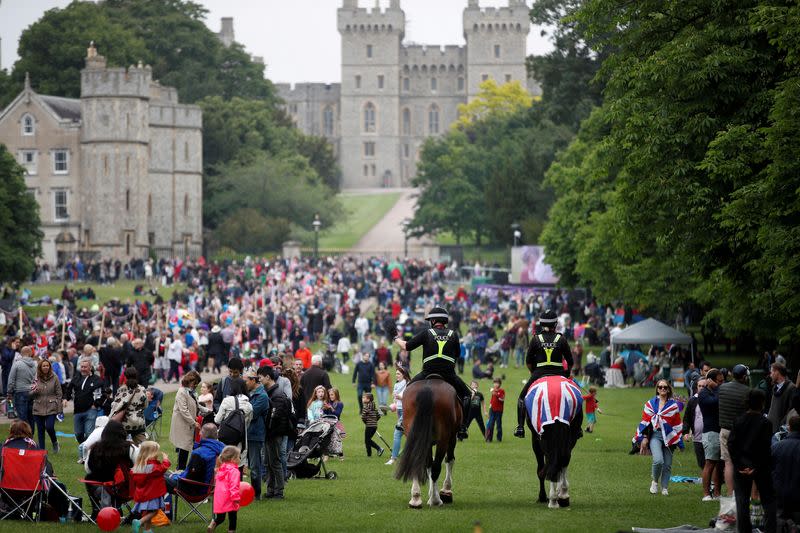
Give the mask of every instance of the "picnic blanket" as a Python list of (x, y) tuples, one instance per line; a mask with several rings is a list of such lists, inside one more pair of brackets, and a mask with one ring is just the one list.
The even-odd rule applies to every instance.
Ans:
[(542, 433), (544, 426), (559, 421), (569, 425), (575, 414), (582, 406), (582, 398), (580, 389), (574, 382), (561, 376), (546, 376), (532, 383), (525, 395), (525, 403), (533, 428), (538, 434)]

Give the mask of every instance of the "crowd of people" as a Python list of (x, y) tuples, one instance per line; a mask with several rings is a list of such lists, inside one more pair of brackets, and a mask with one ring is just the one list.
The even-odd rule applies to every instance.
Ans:
[[(330, 258), (321, 260), (251, 260), (220, 263), (197, 260), (68, 263), (55, 270), (59, 279), (111, 283), (122, 277), (143, 281), (133, 298), (88, 305), (86, 289), (64, 288), (51, 313), (36, 319), (5, 310), (5, 338), (0, 348), (0, 363), (7, 410), (38, 433), (37, 448), (61, 451), (53, 426), (68, 402), (72, 402), (79, 461), (85, 466), (88, 480), (113, 481), (116, 463), (133, 469), (145, 479), (163, 478), (166, 494), (189, 482), (196, 491), (213, 482), (217, 457), (248, 473), (258, 498), (283, 499), (288, 472), (287, 457), (300, 430), (323, 417), (339, 418), (348, 404), (363, 417), (365, 454), (386, 452), (374, 439), (378, 418), (394, 411), (397, 417), (388, 465), (397, 461), (403, 436), (402, 398), (414, 365), (408, 351), (393, 343), (395, 331), (405, 343), (426, 328), (425, 311), (438, 306), (447, 307), (450, 328), (459, 333), (457, 372), (471, 368), (472, 379), (467, 399), (466, 426), (476, 422), (483, 439), (503, 441), (502, 422), (506, 393), (495, 368), (525, 367), (541, 312), (554, 309), (553, 327), (565, 344), (572, 375), (602, 378), (601, 369), (621, 364), (623, 373), (638, 384), (656, 383), (656, 395), (647, 405), (636, 443), (653, 454), (653, 490), (668, 494), (672, 449), (682, 444), (682, 435), (692, 442), (702, 468), (706, 497), (715, 498), (724, 480), (730, 491), (741, 475), (727, 451), (736, 418), (746, 413), (740, 390), (737, 415), (719, 416), (718, 430), (706, 396), (716, 389), (722, 372), (701, 365), (688, 381), (692, 394), (687, 402), (673, 396), (667, 368), (677, 366), (695, 370), (686, 350), (653, 348), (645, 369), (627, 368), (606, 349), (598, 356), (583, 354), (583, 344), (606, 345), (621, 322), (630, 321), (633, 310), (599, 304), (584, 293), (545, 289), (476, 292), (459, 282), (459, 266), (410, 260), (389, 262), (377, 259)], [(797, 396), (781, 362), (772, 364), (767, 401), (773, 430), (788, 426), (782, 448), (796, 441), (790, 410)], [(160, 415), (161, 383), (178, 384), (169, 432), (176, 459), (173, 472), (152, 445), (152, 422)], [(331, 385), (328, 371), (352, 374), (355, 402)], [(215, 521), (236, 528), (235, 508), (214, 503)], [(584, 397), (588, 431), (593, 431), (598, 402), (595, 388)], [(665, 409), (679, 413), (675, 432), (665, 432)], [(167, 300), (150, 288), (180, 282)], [(148, 528), (152, 503), (141, 502), (142, 527)], [(221, 375), (218, 383), (202, 382), (202, 372)], [(730, 382), (718, 387), (722, 399), (729, 383), (739, 383), (735, 368)], [(486, 398), (480, 389), (482, 379), (491, 383)], [(49, 269), (43, 265), (35, 275), (42, 280)], [(147, 459), (136, 462), (144, 447)], [(320, 354), (311, 352), (321, 342)]]

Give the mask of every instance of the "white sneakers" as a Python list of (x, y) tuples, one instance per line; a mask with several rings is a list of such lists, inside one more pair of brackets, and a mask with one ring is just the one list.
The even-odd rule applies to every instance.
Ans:
[(703, 502), (707, 502), (714, 501), (717, 499), (714, 496), (710, 495), (705, 495), (702, 499)]
[(653, 494), (657, 494), (658, 492), (658, 484), (656, 481), (652, 481), (651, 484), (650, 489), (650, 493)]
[(668, 496), (669, 494), (668, 490), (667, 488), (663, 488), (661, 492), (663, 496)]
[(390, 458), (385, 464), (386, 465), (390, 465), (394, 464), (395, 461), (394, 458)]

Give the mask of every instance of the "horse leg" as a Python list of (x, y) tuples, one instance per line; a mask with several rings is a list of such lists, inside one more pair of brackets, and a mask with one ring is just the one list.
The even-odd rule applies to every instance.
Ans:
[(430, 483), (428, 505), (431, 507), (444, 505), (439, 493), (438, 484), (438, 479), (441, 469), (441, 463), (438, 459), (434, 461), (433, 468), (428, 470)]
[(452, 471), (454, 464), (454, 459), (449, 459), (445, 464), (445, 479), (443, 483), (443, 487), (439, 494), (442, 501), (446, 504), (453, 502), (452, 487)]
[(567, 477), (567, 471), (568, 467), (563, 467), (559, 475), (559, 484), (558, 499), (558, 503), (560, 507), (569, 507), (570, 503), (569, 494), (569, 485)]
[(543, 503), (548, 501), (547, 494), (545, 488), (545, 464), (544, 455), (537, 434), (531, 429), (532, 435), (531, 439), (533, 451), (537, 462), (537, 475), (539, 483), (539, 489), (538, 502)]
[(555, 509), (559, 508), (557, 501), (557, 483), (553, 481), (549, 481), (549, 500), (548, 507), (551, 509)]
[(422, 503), (420, 487), (419, 481), (416, 477), (412, 479), (411, 498), (409, 502), (409, 507), (415, 509), (422, 509)]

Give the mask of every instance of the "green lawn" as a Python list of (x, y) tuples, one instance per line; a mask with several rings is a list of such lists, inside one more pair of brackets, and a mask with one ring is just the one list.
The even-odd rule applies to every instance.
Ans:
[(400, 197), (402, 193), (388, 193), (384, 194), (339, 194), (339, 199), (345, 209), (346, 215), (343, 219), (331, 228), (320, 233), (319, 245), (320, 249), (346, 250), (352, 247), (393, 207)]
[[(392, 479), (393, 467), (383, 465), (388, 456), (367, 458), (363, 446), (363, 426), (357, 415), (355, 392), (349, 376), (332, 375), (333, 384), (341, 388), (345, 409), (342, 420), (349, 434), (344, 443), (345, 460), (332, 459), (328, 465), (340, 475), (338, 480), (292, 480), (287, 485), (285, 502), (257, 502), (240, 512), (239, 531), (290, 530), (327, 531), (468, 531), (479, 521), (485, 531), (612, 531), (629, 529), (632, 525), (664, 527), (688, 523), (704, 526), (719, 508), (716, 503), (700, 503), (701, 491), (698, 485), (672, 484), (669, 497), (649, 495), (650, 457), (628, 456), (630, 438), (640, 417), (642, 403), (653, 391), (640, 389), (600, 390), (598, 395), (603, 411), (594, 434), (588, 434), (578, 442), (569, 472), (572, 506), (569, 510), (550, 510), (535, 501), (538, 492), (530, 440), (513, 439), (514, 415), (512, 405), (525, 376), (522, 370), (505, 369), (508, 378), (504, 384), (509, 400), (504, 422), (504, 442), (487, 444), (480, 437), (474, 424), (469, 439), (457, 446), (454, 476), (455, 504), (443, 508), (415, 511), (407, 508), (411, 486)], [(62, 454), (51, 456), (57, 473), (73, 493), (85, 494), (76, 479), (82, 474), (81, 466), (76, 464), (76, 442), (69, 438), (62, 438)], [(673, 475), (697, 475), (692, 452), (676, 454)], [(168, 441), (168, 427), (174, 394), (169, 394), (165, 402), (165, 422), (160, 443), (174, 460), (175, 453)], [(391, 413), (379, 422), (379, 432), (390, 442), (395, 418)], [(196, 519), (185, 525), (173, 529), (179, 532), (196, 532), (204, 528)], [(41, 531), (65, 531), (64, 525), (39, 525), (34, 528)], [(2, 521), (0, 531), (19, 531), (21, 525)], [(72, 433), (70, 416), (56, 429)], [(96, 531), (93, 526), (79, 526), (69, 530)], [(488, 395), (489, 383), (484, 381), (480, 389)], [(8, 428), (1, 427), (0, 434), (5, 435)]]

